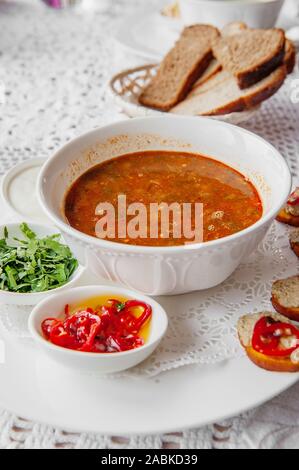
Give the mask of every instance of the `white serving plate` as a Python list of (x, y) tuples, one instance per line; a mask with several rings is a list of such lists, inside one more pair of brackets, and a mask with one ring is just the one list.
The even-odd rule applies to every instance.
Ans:
[[(233, 416), (258, 405), (270, 399), (295, 383), (299, 379), (299, 374), (282, 374), (266, 372), (254, 366), (246, 357), (230, 360), (214, 365), (182, 367), (149, 379), (134, 379), (130, 377), (114, 378), (107, 378), (94, 375), (80, 374), (57, 365), (36, 348), (33, 342), (9, 335), (1, 324), (0, 331), (0, 406), (15, 413), (21, 417), (59, 427), (65, 430), (83, 432), (95, 432), (118, 435), (141, 434), (150, 434), (192, 428)], [(86, 273), (83, 283), (87, 284), (97, 282), (93, 276)], [(4, 220), (7, 215), (1, 200), (0, 206)], [(80, 402), (80, 412), (73, 413), (77, 409)]]
[(170, 18), (161, 15), (160, 12), (151, 8), (143, 8), (132, 15), (124, 19), (114, 37), (117, 42), (129, 52), (150, 60), (159, 61), (168, 51), (171, 48), (178, 37), (183, 27), (182, 21), (178, 19)]
[[(114, 39), (127, 51), (150, 61), (159, 62), (173, 45), (183, 28), (183, 23), (181, 19), (169, 18), (161, 15), (157, 8), (148, 7), (136, 11), (133, 15), (124, 18), (114, 36)], [(278, 19), (278, 26), (287, 29), (298, 25), (298, 20), (293, 13), (296, 13), (289, 2), (286, 3)], [(289, 37), (297, 43), (298, 33), (294, 30)]]
[(33, 344), (11, 341), (0, 329), (0, 350), (5, 348), (5, 362), (0, 365), (0, 405), (24, 418), (56, 426), (65, 430), (81, 432), (94, 432), (112, 435), (149, 434), (168, 432), (197, 427), (227, 418), (259, 405), (288, 388), (298, 380), (298, 374), (283, 374), (267, 372), (256, 367), (245, 357), (224, 362), (217, 365), (199, 366), (191, 366), (179, 368), (150, 379), (108, 378), (90, 374), (79, 374), (53, 362), (35, 348)]

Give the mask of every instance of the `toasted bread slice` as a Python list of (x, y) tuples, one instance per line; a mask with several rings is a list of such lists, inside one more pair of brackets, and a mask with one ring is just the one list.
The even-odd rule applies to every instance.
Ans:
[(278, 372), (299, 372), (299, 364), (295, 363), (289, 358), (273, 357), (262, 354), (257, 351), (251, 347), (247, 347), (249, 348), (245, 348), (246, 353), (249, 359), (255, 364), (259, 367), (269, 371)]
[(294, 226), (299, 227), (299, 187), (298, 185), (292, 192), (289, 196), (287, 201), (285, 205), (280, 211), (277, 216), (276, 219), (280, 222)]
[(291, 248), (297, 256), (298, 258), (299, 256), (299, 230), (296, 229), (291, 232), (289, 239)]
[(285, 36), (283, 30), (274, 28), (269, 30), (255, 29), (245, 29), (242, 33), (219, 37), (213, 41), (213, 55), (220, 63), (224, 70), (230, 71), (236, 79), (238, 84), (241, 89), (247, 88), (263, 79), (267, 76), (281, 64), (282, 64), (285, 52)]
[[(201, 85), (208, 80), (223, 68), (221, 65), (216, 59), (213, 59), (205, 71), (199, 79), (195, 83), (192, 88), (193, 89)], [(230, 36), (241, 32), (248, 28), (244, 22), (237, 22), (232, 22), (226, 25), (221, 31), (221, 36)]]
[(299, 321), (299, 275), (295, 275), (288, 278), (275, 281), (272, 286), (271, 296), (271, 300), (272, 304), (276, 311), (291, 319), (295, 321)]
[(295, 227), (299, 227), (299, 216), (295, 216), (289, 213), (284, 208), (280, 210), (280, 211), (276, 217), (276, 220), (282, 223), (290, 225)]
[[(216, 59), (213, 59), (205, 71), (199, 79), (195, 83), (192, 88), (193, 89), (201, 85), (208, 80), (223, 68), (221, 65)], [(236, 21), (228, 24), (221, 30), (221, 36), (231, 36), (235, 34), (238, 34), (247, 29), (246, 23)]]
[[(285, 41), (284, 57), (284, 61), (283, 61), (287, 68), (287, 73), (290, 74), (293, 70), (295, 65), (296, 59), (296, 49), (294, 44), (291, 40), (286, 38)], [(228, 24), (221, 30), (221, 36), (230, 36), (241, 33), (249, 29), (245, 23), (236, 21)]]
[(211, 46), (213, 41), (219, 36), (219, 32), (215, 27), (207, 25), (195, 25), (185, 28), (176, 44), (166, 56), (159, 67), (156, 75), (145, 88), (139, 96), (139, 102), (143, 105), (165, 111), (169, 109), (185, 98), (187, 94), (197, 79), (201, 76), (208, 66), (212, 59), (212, 53)]
[[(270, 316), (273, 320), (287, 323), (291, 323), (288, 318), (276, 313), (267, 311), (254, 314), (246, 315), (241, 317), (238, 322), (237, 329), (240, 342), (244, 348), (248, 357), (253, 363), (262, 368), (270, 371), (283, 372), (299, 372), (299, 357), (297, 362), (297, 357), (293, 354), (293, 360), (289, 357), (280, 357), (268, 356), (253, 349), (251, 342), (255, 325), (259, 319), (265, 316)], [(296, 361), (294, 361), (295, 357)]]
[[(193, 91), (204, 83), (208, 83), (208, 81), (222, 70), (221, 64), (214, 58), (200, 78), (196, 81), (187, 97), (187, 99), (191, 96)], [(285, 39), (285, 51), (283, 63), (286, 65), (287, 72), (288, 74), (292, 72), (294, 68), (296, 59), (296, 50), (294, 45), (291, 40)], [(221, 32), (222, 36), (230, 36), (241, 33), (243, 31), (248, 30), (246, 24), (242, 22), (232, 22), (227, 25), (223, 28)], [(227, 73), (219, 76), (218, 75), (217, 82), (220, 78), (223, 79), (228, 76)], [(213, 81), (209, 85), (209, 88), (214, 85)], [(205, 91), (205, 87), (199, 91)]]
[(283, 64), (275, 70), (268, 76), (256, 84), (244, 90), (240, 89), (236, 79), (228, 72), (223, 70), (215, 75), (196, 89), (192, 90), (186, 99), (171, 109), (172, 113), (192, 115), (216, 115), (227, 114), (233, 112), (239, 112), (254, 107), (274, 94), (284, 82), (286, 75), (286, 68)]

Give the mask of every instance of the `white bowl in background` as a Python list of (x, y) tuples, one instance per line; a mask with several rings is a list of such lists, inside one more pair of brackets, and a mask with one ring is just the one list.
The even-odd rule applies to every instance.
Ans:
[[(54, 360), (65, 366), (83, 371), (95, 371), (101, 373), (115, 373), (133, 367), (147, 358), (157, 347), (166, 332), (168, 323), (167, 315), (164, 310), (156, 301), (141, 294), (121, 287), (117, 287), (94, 285), (96, 286), (85, 286), (74, 288), (58, 294), (55, 294), (39, 303), (31, 312), (28, 322), (29, 331), (39, 347)], [(111, 295), (112, 298), (117, 298), (118, 295), (125, 297), (142, 301), (148, 304), (152, 307), (152, 315), (148, 339), (143, 346), (132, 350), (122, 352), (110, 353), (101, 353), (83, 352), (69, 349), (58, 346), (48, 341), (43, 335), (41, 328), (42, 321), (49, 317), (59, 317), (63, 315), (64, 309), (66, 304), (73, 304), (98, 295)]]
[[(223, 282), (260, 243), (278, 212), (287, 199), (291, 188), (291, 175), (285, 160), (275, 148), (262, 138), (242, 128), (207, 118), (179, 116), (165, 116), (134, 119), (122, 121), (93, 130), (73, 140), (59, 150), (46, 162), (41, 171), (38, 183), (38, 195), (40, 202), (46, 213), (59, 228), (68, 244), (80, 262), (88, 266), (99, 277), (119, 283), (150, 295), (176, 294), (209, 288)], [(154, 149), (195, 152), (212, 157), (236, 169), (249, 178), (259, 192), (263, 205), (263, 214), (260, 220), (246, 229), (227, 237), (203, 243), (169, 247), (157, 247), (128, 245), (100, 239), (84, 234), (68, 225), (62, 210), (65, 194), (72, 183), (84, 172), (91, 167), (105, 160), (135, 151)]]
[[(11, 305), (28, 305), (32, 306), (54, 293), (62, 291), (78, 284), (85, 270), (82, 266), (79, 265), (70, 278), (64, 285), (54, 289), (42, 292), (24, 293), (20, 293), (2, 290), (0, 288), (0, 303)], [(4, 229), (6, 226), (9, 234), (8, 241), (14, 243), (12, 239), (13, 237), (24, 238), (24, 236), (20, 229), (20, 223), (9, 223), (0, 226), (0, 239), (4, 237)], [(54, 227), (48, 226), (43, 224), (29, 223), (29, 227), (36, 233), (38, 237), (42, 237), (59, 233), (59, 231)], [(63, 237), (61, 237), (61, 242), (64, 243)]]
[(245, 23), (250, 27), (255, 28), (270, 28), (274, 26), (284, 2), (284, 0), (179, 0), (180, 10), (182, 18), (185, 25), (189, 25), (197, 23), (202, 23), (211, 24), (219, 28), (223, 27), (228, 23), (235, 21), (241, 21)]

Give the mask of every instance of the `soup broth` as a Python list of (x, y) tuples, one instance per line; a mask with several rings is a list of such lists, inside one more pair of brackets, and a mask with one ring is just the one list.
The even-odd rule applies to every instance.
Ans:
[[(143, 203), (149, 211), (150, 203), (180, 203), (203, 203), (203, 241), (209, 241), (231, 235), (252, 225), (261, 218), (263, 210), (261, 200), (255, 187), (246, 177), (234, 169), (220, 162), (208, 157), (197, 154), (171, 151), (147, 151), (128, 154), (108, 160), (91, 168), (77, 179), (70, 188), (66, 195), (64, 208), (66, 217), (70, 225), (81, 232), (92, 236), (96, 236), (95, 226), (100, 217), (96, 215), (96, 208), (100, 202), (111, 203), (115, 208), (116, 224), (118, 220), (117, 206), (119, 194), (126, 195), (126, 201), (128, 205), (136, 202)], [(174, 226), (170, 224), (168, 238), (159, 232), (157, 238), (146, 237), (130, 238), (129, 236), (119, 237), (117, 231), (114, 238), (106, 238), (112, 241), (128, 244), (150, 246), (167, 246), (180, 245), (191, 241), (183, 235), (178, 238), (173, 237)], [(195, 228), (194, 214), (190, 224)]]

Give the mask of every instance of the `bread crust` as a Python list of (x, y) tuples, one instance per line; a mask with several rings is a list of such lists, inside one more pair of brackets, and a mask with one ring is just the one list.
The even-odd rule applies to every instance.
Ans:
[(160, 102), (159, 104), (155, 103), (150, 95), (148, 97), (148, 93), (151, 85), (155, 86), (155, 78), (153, 79), (151, 84), (141, 94), (138, 99), (140, 104), (151, 108), (156, 109), (167, 112), (174, 106), (178, 103), (185, 99), (194, 84), (206, 69), (212, 59), (212, 53), (213, 52), (209, 51), (195, 68), (191, 71), (189, 73), (184, 85), (174, 99), (165, 103)]
[(257, 68), (250, 71), (246, 71), (245, 73), (241, 72), (235, 75), (237, 79), (239, 87), (242, 89), (247, 88), (252, 85), (258, 82), (267, 76), (280, 65), (283, 63), (285, 52), (285, 42), (283, 38), (280, 45), (275, 54), (271, 59), (267, 59)]
[(299, 243), (295, 242), (292, 242), (290, 239), (290, 246), (293, 251), (297, 256), (298, 258), (299, 256)]
[(245, 351), (248, 357), (253, 363), (259, 367), (269, 371), (280, 372), (289, 372), (293, 373), (295, 372), (299, 372), (299, 363), (297, 364), (293, 363), (289, 358), (285, 358), (269, 356), (262, 354), (255, 350), (251, 346), (245, 347)]
[(287, 213), (285, 209), (284, 208), (280, 210), (280, 211), (276, 217), (276, 220), (282, 223), (290, 225), (295, 227), (299, 227), (299, 216), (294, 216), (291, 214)]
[(285, 307), (279, 303), (279, 302), (276, 296), (272, 292), (271, 301), (271, 302), (274, 308), (277, 312), (294, 321), (295, 321), (299, 322), (299, 307)]
[[(259, 312), (261, 313), (246, 315), (240, 318), (238, 322), (237, 328), (239, 340), (248, 357), (253, 363), (259, 367), (269, 371), (282, 372), (299, 372), (299, 364), (291, 361), (290, 357), (268, 356), (257, 351), (252, 347), (251, 340), (255, 324), (260, 318), (268, 316), (272, 317), (275, 321), (279, 321), (287, 323), (291, 323), (289, 319), (275, 312)], [(244, 329), (248, 330), (244, 333)]]
[(287, 39), (286, 40), (285, 49), (285, 53), (284, 62), (287, 68), (287, 72), (288, 74), (292, 73), (293, 70), (295, 66), (296, 60), (296, 49), (294, 44), (291, 40)]
[[(268, 31), (277, 32), (275, 33), (279, 36), (273, 49), (264, 56), (262, 60), (259, 61), (257, 65), (253, 65), (243, 70), (234, 70), (229, 62), (227, 64), (223, 58), (223, 48), (231, 48), (231, 40), (237, 41), (238, 37), (242, 37), (243, 32), (230, 37), (228, 36), (216, 39), (213, 44), (213, 53), (217, 60), (223, 65), (223, 69), (226, 69), (232, 72), (236, 79), (240, 89), (244, 89), (249, 87), (260, 81), (267, 76), (279, 66), (283, 63), (285, 52), (285, 37), (283, 29), (274, 28)], [(258, 30), (248, 29), (248, 34)]]
[[(206, 69), (213, 58), (212, 52), (210, 50), (201, 61), (194, 69), (189, 75), (187, 80), (185, 86), (178, 95), (178, 97), (176, 103), (178, 103), (185, 99), (192, 87), (198, 79), (203, 73)], [(168, 110), (173, 106), (171, 103), (167, 110)]]
[(211, 62), (201, 76), (196, 81), (193, 85), (191, 91), (191, 92), (195, 90), (204, 83), (205, 83), (217, 74), (221, 69), (222, 68), (220, 64), (214, 59), (213, 59), (215, 63), (212, 69), (208, 74), (207, 71), (209, 66), (210, 68)]
[[(194, 25), (185, 28), (178, 41), (162, 61), (158, 69), (157, 74), (143, 90), (139, 96), (139, 103), (145, 106), (163, 111), (168, 111), (174, 106), (185, 98), (192, 87), (197, 80), (204, 72), (213, 58), (212, 51), (212, 42), (213, 36), (219, 36), (219, 30), (209, 25)], [(190, 63), (188, 68), (183, 68), (183, 74), (180, 78), (180, 80), (175, 86), (170, 94), (167, 98), (155, 96), (155, 92), (161, 87), (161, 83), (165, 78), (167, 74), (167, 67), (172, 69), (175, 60), (179, 61), (176, 57), (181, 46), (187, 41), (187, 45), (193, 44), (194, 49), (194, 39), (191, 34), (197, 34), (198, 28), (208, 28), (211, 36), (210, 40), (206, 41), (202, 53), (192, 58), (192, 64)]]
[(228, 114), (234, 112), (240, 112), (245, 110), (250, 109), (256, 106), (265, 100), (271, 97), (281, 87), (284, 82), (286, 75), (286, 68), (284, 65), (280, 67), (280, 72), (277, 76), (275, 81), (274, 81), (267, 87), (257, 93), (252, 93), (252, 95), (240, 97), (226, 105), (227, 106), (220, 107), (205, 115), (215, 115)]
[(220, 107), (217, 108), (217, 109), (205, 114), (207, 116), (220, 115), (229, 114), (235, 112), (240, 112), (245, 110), (246, 108), (245, 101), (241, 98), (239, 98), (234, 101), (231, 101), (228, 105)]
[[(228, 114), (234, 112), (240, 112), (247, 109), (251, 109), (274, 94), (284, 82), (286, 75), (286, 68), (284, 64), (271, 74), (270, 79), (266, 79), (266, 83), (254, 86), (253, 89), (249, 89), (246, 93), (240, 95), (239, 90), (235, 97), (231, 97), (230, 101), (201, 112), (195, 108), (197, 107), (196, 103), (197, 99), (202, 100), (206, 93), (213, 92), (214, 89), (216, 94), (222, 85), (227, 85), (227, 80), (236, 80), (227, 72), (218, 72), (211, 81), (217, 83), (213, 86), (207, 87), (209, 81), (192, 90), (185, 100), (170, 110), (170, 112), (179, 114), (206, 115), (212, 116), (215, 115)], [(221, 81), (217, 81), (217, 78), (222, 75), (226, 77)]]
[(246, 108), (251, 108), (255, 106), (263, 101), (267, 99), (277, 92), (277, 91), (282, 85), (283, 84), (286, 77), (287, 73), (285, 65), (281, 65), (279, 71), (280, 69), (280, 72), (276, 79), (272, 84), (267, 87), (263, 89), (263, 91), (258, 94), (253, 94), (245, 97), (244, 99), (246, 106)]

